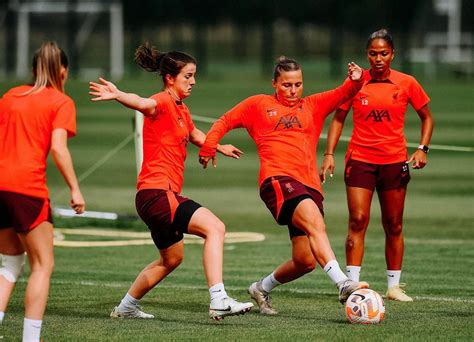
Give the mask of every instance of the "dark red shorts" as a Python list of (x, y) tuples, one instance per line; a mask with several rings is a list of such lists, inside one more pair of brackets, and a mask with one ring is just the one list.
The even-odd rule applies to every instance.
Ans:
[(406, 187), (410, 180), (409, 165), (404, 162), (389, 164), (373, 164), (355, 160), (349, 159), (346, 164), (345, 171), (345, 184), (349, 187), (361, 187), (371, 190), (384, 191), (397, 189)]
[(145, 189), (137, 192), (136, 197), (136, 209), (139, 215), (151, 231), (151, 235), (154, 242), (158, 249), (165, 249), (183, 239), (183, 233), (187, 233), (190, 220), (195, 211), (201, 207), (201, 205), (170, 190), (154, 189)]
[(288, 226), (290, 238), (297, 236), (302, 236), (306, 235), (303, 231), (296, 227), (291, 222), (294, 211), (299, 203), (306, 198), (312, 199), (318, 207), (322, 215), (324, 216), (323, 205), (323, 196), (315, 189), (308, 187), (291, 177), (285, 176), (275, 176), (266, 179), (262, 184), (260, 188), (260, 196), (274, 217), (278, 224)]
[(43, 222), (46, 221), (53, 223), (50, 206), (50, 202), (48, 198), (40, 198), (7, 191), (0, 191), (0, 228), (13, 228), (18, 233), (25, 233), (33, 229)]

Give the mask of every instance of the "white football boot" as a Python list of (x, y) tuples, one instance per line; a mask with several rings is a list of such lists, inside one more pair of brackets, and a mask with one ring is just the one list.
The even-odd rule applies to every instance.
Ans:
[(253, 282), (249, 287), (247, 291), (250, 295), (255, 301), (259, 307), (261, 314), (266, 315), (275, 315), (279, 313), (273, 308), (271, 299), (268, 293), (262, 289), (260, 282)]
[(387, 291), (386, 295), (386, 299), (391, 300), (406, 302), (410, 302), (413, 301), (413, 298), (409, 297), (402, 288), (403, 288), (407, 285), (403, 283), (401, 283), (401, 284), (390, 287)]
[(242, 303), (235, 300), (229, 297), (224, 297), (215, 301), (218, 303), (211, 304), (209, 308), (209, 318), (216, 320), (220, 320), (227, 316), (237, 315), (244, 314), (250, 311), (253, 306), (253, 304), (249, 302)]
[(146, 312), (141, 311), (139, 306), (138, 308), (138, 306), (131, 310), (123, 311), (119, 310), (118, 306), (113, 309), (110, 315), (111, 318), (128, 319), (153, 319), (155, 315), (144, 313)]
[(369, 284), (366, 282), (357, 282), (352, 280), (348, 278), (348, 279), (340, 281), (337, 285), (337, 286), (339, 290), (339, 299), (342, 304), (344, 304), (347, 300), (350, 295), (356, 290), (369, 287)]

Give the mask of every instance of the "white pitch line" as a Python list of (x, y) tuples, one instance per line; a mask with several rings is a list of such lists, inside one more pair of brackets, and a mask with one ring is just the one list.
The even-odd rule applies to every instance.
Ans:
[[(127, 288), (130, 286), (130, 282), (99, 282), (90, 280), (74, 281), (68, 281), (57, 279), (52, 279), (50, 284), (57, 285), (64, 285), (87, 286), (99, 287), (116, 288)], [(420, 296), (414, 296), (415, 299), (427, 301), (437, 301), (457, 303), (466, 303), (470, 304), (474, 303), (474, 299), (469, 298), (453, 297)], [(302, 289), (286, 287), (279, 287), (277, 292), (284, 292), (296, 294), (328, 295), (337, 295), (337, 291), (321, 291), (310, 289)], [(209, 289), (204, 285), (175, 285), (167, 283), (162, 283), (157, 287), (166, 289), (187, 290), (200, 290), (204, 291)], [(243, 287), (231, 286), (226, 286), (227, 289), (233, 291), (241, 291)], [(21, 277), (20, 282), (26, 283), (27, 279)]]

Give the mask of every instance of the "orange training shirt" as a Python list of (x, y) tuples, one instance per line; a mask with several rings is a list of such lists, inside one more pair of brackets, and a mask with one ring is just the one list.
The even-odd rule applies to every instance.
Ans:
[(64, 129), (68, 132), (68, 137), (74, 136), (76, 131), (76, 112), (73, 100), (63, 93), (51, 87), (47, 87), (38, 92), (24, 96), (20, 95), (31, 89), (32, 86), (25, 85), (10, 89), (0, 100), (0, 190), (8, 191), (43, 198), (48, 198), (48, 191), (46, 183), (46, 161), (51, 145), (52, 131), (59, 128)]
[(194, 129), (194, 125), (189, 111), (186, 105), (182, 102), (174, 100), (168, 92), (163, 91), (150, 97), (157, 102), (154, 117), (145, 117), (143, 131), (143, 153), (144, 157), (141, 171), (138, 178), (137, 189), (158, 189), (171, 190), (180, 194), (183, 183), (184, 165), (186, 157), (186, 149), (189, 139), (189, 135)]
[(215, 156), (218, 142), (230, 129), (245, 127), (256, 144), (260, 160), (259, 186), (267, 178), (273, 176), (289, 176), (310, 187), (322, 192), (317, 169), (316, 155), (317, 143), (326, 117), (339, 106), (353, 96), (363, 83), (346, 80), (343, 85), (333, 90), (304, 97), (298, 104), (292, 107), (285, 106), (278, 101), (275, 95), (258, 95), (250, 97), (240, 103), (223, 115), (220, 119), (216, 121), (207, 135), (205, 143), (201, 148), (199, 156)]
[(348, 111), (353, 107), (353, 119), (354, 127), (346, 156), (364, 162), (378, 164), (388, 164), (400, 162), (407, 160), (406, 140), (404, 134), (404, 126), (405, 114), (408, 103), (417, 111), (430, 102), (429, 98), (415, 78), (409, 75), (391, 69), (389, 79), (382, 81), (373, 80), (369, 71), (364, 71), (364, 85), (352, 100), (339, 108)]

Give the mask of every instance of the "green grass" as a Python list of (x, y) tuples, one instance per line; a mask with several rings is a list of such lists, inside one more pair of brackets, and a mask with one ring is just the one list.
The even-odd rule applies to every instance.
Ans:
[[(158, 340), (371, 340), (473, 340), (474, 280), (471, 271), (474, 267), (474, 245), (473, 220), (474, 204), (473, 153), (444, 151), (433, 149), (429, 156), (429, 165), (422, 171), (413, 171), (406, 204), (404, 229), (406, 248), (402, 281), (408, 282), (408, 293), (417, 299), (412, 303), (386, 303), (387, 314), (384, 322), (377, 326), (352, 325), (346, 321), (334, 287), (320, 269), (290, 284), (277, 288), (273, 295), (274, 304), (281, 313), (275, 317), (261, 317), (255, 311), (240, 317), (230, 317), (221, 322), (210, 321), (207, 317), (208, 295), (202, 268), (202, 245), (187, 245), (184, 263), (145, 297), (142, 303), (146, 311), (155, 314), (156, 319), (151, 321), (111, 321), (107, 315), (120, 300), (139, 271), (158, 255), (154, 246), (94, 248), (56, 248), (56, 268), (53, 276), (49, 303), (44, 320), (43, 336), (46, 341), (105, 340), (141, 341)], [(217, 169), (202, 170), (197, 162), (197, 148), (189, 148), (183, 193), (211, 209), (225, 222), (228, 231), (251, 231), (266, 234), (265, 242), (226, 245), (224, 278), (229, 294), (239, 299), (247, 299), (246, 287), (290, 257), (290, 245), (285, 228), (277, 226), (258, 196), (257, 181), (259, 164), (254, 145), (243, 130), (232, 132), (223, 140), (244, 149), (245, 156), (237, 161), (219, 157)], [(79, 176), (131, 133), (131, 112), (114, 103), (93, 104), (88, 100), (86, 83), (73, 81), (68, 84), (68, 92), (76, 101), (78, 109), (78, 136), (69, 142)], [(473, 146), (472, 82), (453, 81), (422, 82), (432, 101), (431, 105), (436, 125), (432, 144)], [(82, 188), (89, 210), (111, 211), (134, 216), (135, 172), (134, 147), (130, 143), (82, 182)], [(200, 80), (192, 96), (187, 102), (193, 114), (216, 117), (245, 97), (257, 93), (272, 92), (270, 82), (251, 75), (226, 74), (224, 69), (215, 80)], [(344, 243), (347, 221), (347, 213), (344, 184), (341, 176), (346, 143), (340, 142), (336, 156), (336, 175), (324, 186), (326, 221), (330, 240), (340, 263), (344, 266)], [(362, 276), (378, 292), (385, 292), (384, 238), (381, 226), (378, 200), (374, 198)], [(23, 295), (27, 280), (24, 276), (16, 287), (3, 326), (4, 341), (19, 340), (23, 316)], [(57, 227), (105, 227), (146, 231), (146, 227), (138, 220), (130, 219), (113, 222), (89, 219), (56, 218)], [(118, 85), (125, 90), (149, 96), (161, 87), (152, 75), (140, 79), (122, 81)], [(67, 206), (68, 196), (58, 172), (50, 165), (48, 179), (53, 205)], [(322, 79), (311, 73), (305, 80), (306, 94), (336, 86), (337, 81)], [(407, 113), (406, 133), (409, 141), (418, 142), (420, 125), (416, 113), (409, 109)], [(69, 237), (80, 240), (101, 240), (105, 238)], [(325, 141), (321, 140), (317, 157), (322, 155)], [(349, 118), (343, 135), (351, 134)], [(202, 130), (207, 131), (209, 124), (196, 123)], [(2, 83), (0, 89), (2, 94), (11, 84)]]

